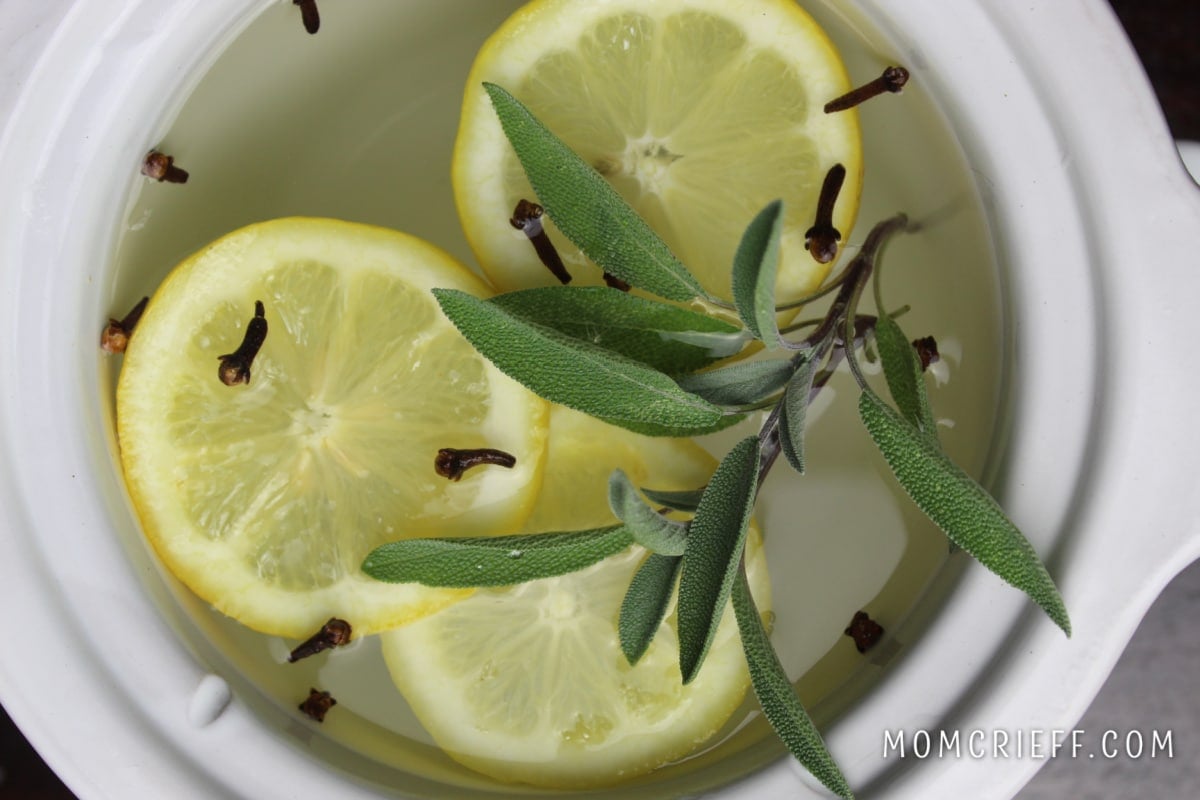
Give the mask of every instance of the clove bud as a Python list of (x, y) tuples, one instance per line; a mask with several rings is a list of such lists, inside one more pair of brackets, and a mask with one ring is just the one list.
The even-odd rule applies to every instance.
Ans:
[(161, 182), (180, 183), (186, 183), (189, 177), (189, 173), (181, 168), (174, 166), (174, 158), (158, 151), (152, 151), (145, 158), (141, 170), (142, 174)]
[(864, 653), (873, 647), (884, 634), (884, 628), (870, 618), (866, 612), (858, 611), (854, 616), (849, 626), (843, 633), (853, 639), (858, 652)]
[(850, 109), (872, 98), (884, 93), (899, 93), (909, 80), (910, 74), (903, 66), (888, 66), (880, 77), (841, 96), (827, 103), (824, 107), (824, 113), (833, 113)]
[(922, 371), (927, 370), (932, 364), (936, 363), (941, 359), (936, 340), (933, 336), (927, 336), (912, 341), (912, 344), (917, 353), (921, 365)]
[(218, 356), (219, 361), (218, 376), (222, 383), (228, 386), (249, 383), (251, 375), (250, 369), (253, 361), (266, 338), (268, 328), (263, 303), (255, 301), (255, 315), (248, 323), (242, 344), (234, 353)]
[(121, 321), (110, 317), (108, 324), (102, 332), (100, 343), (103, 350), (109, 354), (123, 353), (126, 349), (129, 340), (148, 302), (149, 297), (143, 297)]
[(351, 636), (351, 626), (347, 621), (332, 617), (319, 631), (292, 650), (287, 661), (292, 663), (311, 656), (328, 649), (342, 646), (350, 642)]
[(841, 234), (833, 224), (833, 211), (845, 179), (846, 169), (840, 162), (829, 169), (825, 177), (819, 197), (813, 226), (805, 232), (805, 245), (812, 256), (818, 263), (825, 264), (832, 262), (837, 255)]
[(569, 284), (572, 279), (556, 249), (546, 233), (541, 219), (545, 211), (541, 205), (521, 198), (514, 210), (509, 222), (513, 227), (522, 231), (531, 242), (540, 260), (562, 284)]
[(435, 458), (435, 470), (437, 474), (452, 481), (459, 481), (467, 469), (486, 464), (512, 468), (516, 463), (516, 457), (506, 452), (492, 448), (468, 449), (441, 448)]
[(307, 716), (317, 722), (322, 722), (328, 712), (337, 702), (328, 691), (321, 691), (315, 688), (310, 688), (310, 693), (307, 699), (299, 705), (299, 710)]

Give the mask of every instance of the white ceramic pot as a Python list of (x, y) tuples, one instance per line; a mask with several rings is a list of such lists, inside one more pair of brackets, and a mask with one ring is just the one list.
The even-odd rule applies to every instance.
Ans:
[[(1011, 797), (1043, 761), (1028, 757), (943, 758), (902, 762), (881, 757), (884, 730), (1021, 731), (1070, 729), (1094, 696), (1147, 607), (1170, 578), (1200, 553), (1198, 464), (1188, 422), (1199, 381), (1188, 360), (1200, 230), (1200, 196), (1187, 178), (1137, 61), (1104, 0), (1084, 2), (813, 0), (824, 15), (863, 37), (863, 63), (895, 59), (911, 68), (966, 158), (991, 236), (1002, 295), (1007, 381), (990, 481), (1050, 567), (1070, 608), (1075, 635), (1068, 640), (1020, 595), (977, 566), (952, 571), (910, 650), (825, 729), (831, 749), (862, 797)], [(0, 653), (0, 699), (54, 769), (83, 798), (487, 796), (492, 790), (442, 787), (434, 777), (409, 775), (327, 742), (260, 698), (236, 673), (178, 590), (127, 533), (136, 528), (117, 469), (107, 388), (112, 366), (97, 353), (96, 336), (127, 283), (114, 256), (141, 178), (135, 172), (219, 54), (262, 13), (295, 14), (286, 0), (0, 0), (0, 320), (0, 426), (0, 598), (12, 628)], [(796, 797), (813, 790), (802, 770), (786, 758), (728, 784), (754, 757), (742, 757), (671, 788), (676, 794), (724, 780), (719, 796)], [(411, 0), (411, 32), (444, 31), (448, 6)], [(286, 86), (267, 53), (259, 64), (263, 85)], [(246, 108), (232, 103), (223, 126), (236, 129)], [(213, 236), (227, 220), (215, 208), (209, 223)], [(181, 255), (204, 240), (180, 242)], [(436, 75), (399, 76), (424, 83)]]

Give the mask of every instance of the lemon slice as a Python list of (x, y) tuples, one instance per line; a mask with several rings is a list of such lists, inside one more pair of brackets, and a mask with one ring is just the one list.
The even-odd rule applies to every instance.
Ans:
[[(429, 289), (446, 286), (485, 296), (487, 287), (436, 247), (395, 231), (332, 220), (284, 219), (253, 225), (222, 238), (180, 264), (156, 292), (128, 347), (118, 386), (117, 417), (121, 455), (129, 492), (147, 536), (170, 571), (214, 607), (260, 632), (293, 637), (311, 634), (332, 615), (348, 620), (358, 635), (391, 627), (432, 612), (469, 593), (376, 582), (359, 572), (368, 551), (388, 541), (414, 536), (512, 532), (522, 526), (538, 493), (549, 405), (493, 369), (443, 317)], [(227, 386), (218, 379), (218, 357), (238, 349), (257, 300), (263, 303), (269, 330), (246, 385)], [(440, 447), (501, 449), (517, 457), (515, 468), (475, 467), (455, 483), (436, 474), (433, 462)]]
[[(851, 88), (841, 59), (824, 32), (793, 0), (681, 0), (581, 2), (574, 0), (534, 0), (511, 17), (481, 48), (468, 80), (453, 163), (453, 186), (464, 231), (477, 257), (494, 284), (505, 290), (553, 284), (555, 279), (536, 257), (529, 242), (507, 222), (520, 199), (536, 199), (481, 84), (487, 80), (505, 88), (606, 178), (631, 203), (712, 294), (730, 300), (730, 267), (745, 226), (772, 200), (783, 198), (786, 211), (777, 286), (778, 303), (793, 301), (813, 290), (829, 271), (805, 251), (804, 234), (812, 224), (825, 173), (838, 162), (848, 170), (833, 216), (845, 242), (856, 216), (862, 177), (861, 141), (856, 111), (824, 114), (823, 105)], [(602, 274), (551, 225), (545, 227), (577, 282), (598, 284)]]
[[(647, 551), (634, 546), (583, 571), (503, 589), (485, 590), (432, 616), (381, 635), (383, 650), (392, 678), (436, 743), (462, 764), (500, 780), (560, 789), (602, 786), (635, 777), (690, 754), (718, 731), (742, 701), (750, 680), (732, 612), (727, 610), (699, 676), (686, 687), (681, 684), (673, 603), (648, 652), (631, 668), (620, 648), (616, 625), (624, 593)], [(690, 441), (643, 437), (555, 407), (543, 490), (533, 519), (555, 530), (615, 522), (606, 505), (607, 475), (618, 466), (642, 485), (667, 490), (693, 489), (709, 480), (716, 465), (711, 456)], [(753, 594), (761, 609), (769, 609), (769, 586), (760, 535), (752, 528), (747, 545), (747, 567)]]
[(590, 529), (617, 523), (609, 505), (607, 493), (608, 480), (615, 469), (622, 468), (635, 485), (657, 490), (676, 491), (696, 489), (707, 484), (716, 467), (715, 461), (704, 449), (690, 440), (643, 436), (600, 421), (580, 412), (553, 403), (550, 416), (550, 441), (547, 451), (544, 485), (525, 527), (528, 532), (543, 532)]

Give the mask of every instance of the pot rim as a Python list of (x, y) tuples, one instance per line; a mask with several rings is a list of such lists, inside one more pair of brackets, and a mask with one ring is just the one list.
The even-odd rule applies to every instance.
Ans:
[[(857, 11), (894, 36), (895, 49), (947, 110), (972, 164), (986, 177), (986, 201), (1000, 241), (1022, 243), (1002, 250), (1015, 307), (1017, 369), (1032, 391), (1017, 392), (1000, 488), (1006, 507), (1046, 559), (1071, 611), (1075, 634), (1069, 642), (1035, 608), (980, 567), (968, 568), (951, 602), (872, 695), (828, 727), (825, 738), (861, 793), (893, 797), (950, 796), (967, 786), (1010, 797), (1042, 763), (1035, 759), (939, 759), (909, 770), (878, 758), (884, 730), (892, 721), (911, 730), (1070, 729), (1090, 703), (1149, 605), (1173, 575), (1200, 554), (1193, 448), (1168, 427), (1185, 417), (1197, 378), (1177, 368), (1168, 347), (1185, 336), (1184, 300), (1197, 279), (1185, 270), (1200, 227), (1200, 194), (1184, 172), (1140, 66), (1107, 4), (985, 1), (948, 10), (940, 0), (910, 0), (902, 14), (884, 0), (862, 0)], [(10, 32), (0, 102), (16, 109), (0, 140), (0, 170), (18, 190), (0, 194), (0, 263), (27, 267), (0, 272), (0, 308), (23, 337), (0, 350), (2, 441), (0, 599), (22, 609), (24, 630), (37, 630), (36, 646), (0, 660), (0, 693), (9, 712), (68, 785), (82, 797), (308, 795), (329, 789), (347, 797), (377, 797), (370, 785), (352, 782), (310, 759), (237, 699), (209, 726), (189, 723), (185, 709), (208, 670), (181, 642), (138, 576), (155, 565), (123, 549), (104, 523), (123, 491), (89, 476), (96, 452), (114, 452), (98, 435), (100, 411), (85, 390), (97, 385), (95, 363), (70, 373), (66, 388), (38, 372), (39, 363), (84, 363), (77, 350), (99, 328), (94, 297), (52, 303), (88, 252), (110, 244), (122, 210), (111, 205), (113, 187), (128, 187), (132, 164), (153, 145), (168, 120), (157, 98), (174, 96), (271, 0), (195, 0), (73, 3), (59, 0), (30, 11), (25, 4), (0, 6), (1, 30)], [(810, 779), (788, 758), (738, 784), (766, 797), (791, 796)], [(1046, 346), (1070, 336), (1079, 356), (1068, 365), (1044, 357)], [(1121, 281), (1121, 268), (1153, 262), (1154, 280)], [(964, 639), (983, 613), (996, 630)], [(1020, 314), (1055, 300), (1055, 314)], [(1105, 103), (1094, 103), (1095, 86), (1105, 86)], [(915, 714), (910, 697), (930, 698)], [(947, 676), (946, 659), (966, 666)]]

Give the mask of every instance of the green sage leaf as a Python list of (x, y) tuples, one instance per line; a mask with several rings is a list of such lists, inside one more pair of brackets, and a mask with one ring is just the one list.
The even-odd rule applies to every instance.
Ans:
[(587, 567), (627, 548), (634, 541), (631, 533), (623, 524), (585, 531), (520, 535), (486, 538), (434, 538), (403, 540), (382, 545), (373, 550), (363, 562), (362, 569), (370, 578), (393, 583), (415, 582), (429, 586), (458, 588), (504, 586), (570, 573)]
[(635, 573), (625, 595), (618, 618), (618, 631), (621, 648), (630, 665), (636, 664), (648, 648), (666, 615), (682, 558), (652, 552)]
[(863, 392), (859, 400), (860, 414), (867, 428), (901, 485), (920, 508), (952, 541), (1010, 584), (1027, 593), (1069, 637), (1072, 627), (1061, 595), (1033, 547), (986, 491), (947, 457), (936, 443), (871, 392)]
[(851, 799), (853, 795), (848, 783), (829, 752), (819, 732), (801, 703), (772, 645), (750, 591), (744, 572), (740, 570), (732, 592), (733, 605), (754, 691), (768, 721), (791, 753), (805, 769), (831, 791), (843, 798)]
[(875, 325), (875, 335), (889, 392), (902, 415), (913, 425), (936, 440), (937, 436), (936, 425), (927, 395), (924, 375), (916, 352), (897, 322), (887, 314), (881, 313)]
[(560, 231), (606, 272), (632, 285), (671, 300), (685, 302), (697, 297), (707, 297), (706, 292), (662, 240), (602, 176), (545, 127), (528, 109), (503, 88), (486, 82), (484, 87), (491, 99), (505, 134), (514, 149), (541, 204)]
[(611, 510), (629, 529), (636, 543), (656, 553), (678, 557), (684, 553), (687, 536), (687, 524), (669, 519), (643, 501), (636, 488), (622, 470), (616, 469), (610, 477), (608, 498)]
[(742, 329), (706, 314), (603, 287), (558, 286), (522, 290), (499, 295), (488, 301), (515, 315), (625, 356), (668, 374), (688, 373), (739, 352), (749, 340), (749, 334)]
[(772, 359), (743, 362), (729, 366), (676, 378), (678, 385), (684, 390), (701, 397), (716, 405), (728, 407), (751, 406), (764, 400), (782, 389), (792, 376), (793, 368), (789, 359)]
[(760, 444), (757, 436), (751, 436), (738, 443), (722, 460), (705, 490), (695, 516), (691, 521), (681, 568), (678, 609), (678, 630), (682, 681), (686, 684), (695, 678), (706, 656), (727, 603), (739, 567), (749, 522), (755, 501), (760, 464)]
[(775, 314), (775, 284), (778, 267), (783, 217), (783, 201), (776, 200), (763, 209), (751, 222), (744, 233), (735, 255), (732, 271), (732, 290), (734, 303), (740, 317), (749, 330), (769, 348), (778, 347), (779, 336)]
[(805, 473), (804, 442), (807, 410), (816, 367), (815, 358), (803, 359), (788, 383), (780, 412), (779, 433), (781, 450), (789, 464), (800, 474)]
[(676, 510), (688, 512), (693, 512), (697, 509), (705, 487), (689, 490), (654, 490), (643, 487), (641, 491), (649, 500), (660, 505)]
[(713, 431), (731, 423), (719, 407), (680, 389), (669, 377), (640, 363), (511, 314), (502, 307), (458, 290), (437, 289), (432, 290), (444, 313), (475, 348), (505, 374), (545, 398), (637, 432), (651, 435), (684, 436)]

